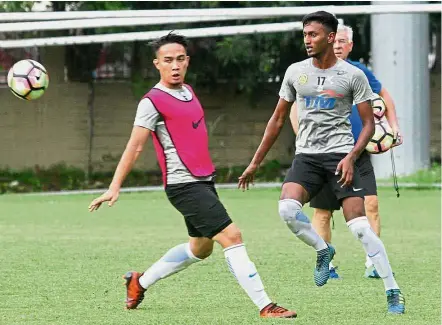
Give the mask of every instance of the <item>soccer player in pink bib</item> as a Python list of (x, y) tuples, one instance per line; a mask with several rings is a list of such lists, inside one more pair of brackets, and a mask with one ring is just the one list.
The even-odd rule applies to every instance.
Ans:
[(208, 137), (203, 108), (192, 88), (183, 82), (190, 59), (187, 53), (187, 40), (182, 36), (170, 32), (153, 43), (156, 56), (153, 62), (160, 73), (160, 82), (149, 91), (139, 103), (132, 133), (109, 188), (104, 194), (92, 201), (89, 207), (90, 212), (96, 210), (106, 201), (110, 207), (117, 201), (122, 183), (134, 164), (149, 136), (152, 135), (158, 161), (162, 171), (165, 189), (169, 201), (184, 217), (188, 232), (189, 240), (170, 249), (155, 263), (143, 273), (130, 271), (125, 274), (127, 292), (126, 309), (135, 309), (144, 299), (145, 291), (156, 282), (199, 262), (211, 255), (215, 241), (223, 247), (228, 268), (256, 306), (260, 309), (260, 317), (271, 318), (295, 318), (297, 314), (273, 303), (265, 292), (264, 287), (254, 263), (249, 258), (238, 227), (233, 223), (217, 194), (214, 184), (215, 169), (208, 149)]

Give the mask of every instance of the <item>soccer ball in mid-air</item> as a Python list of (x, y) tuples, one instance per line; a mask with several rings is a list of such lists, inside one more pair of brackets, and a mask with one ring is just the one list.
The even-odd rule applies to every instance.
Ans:
[(381, 119), (375, 119), (375, 132), (372, 138), (367, 145), (366, 150), (373, 154), (379, 154), (387, 151), (391, 148), (394, 143), (394, 136), (393, 131), (385, 117)]
[(382, 97), (379, 96), (374, 99), (371, 102), (373, 110), (374, 117), (378, 119), (381, 119), (384, 115), (386, 110), (386, 106), (384, 101)]
[(48, 87), (49, 83), (49, 76), (44, 66), (33, 60), (27, 59), (16, 62), (9, 71), (7, 77), (8, 85), (12, 93), (19, 98), (25, 100), (34, 100), (42, 96)]

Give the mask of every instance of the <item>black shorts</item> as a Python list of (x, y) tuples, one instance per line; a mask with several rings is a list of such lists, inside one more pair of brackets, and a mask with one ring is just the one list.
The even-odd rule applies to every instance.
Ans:
[[(365, 195), (377, 195), (377, 189), (376, 180), (373, 167), (370, 158), (370, 154), (365, 150), (358, 159), (355, 164), (359, 171), (359, 174), (361, 178), (362, 184), (361, 186), (365, 189)], [(330, 184), (326, 184), (323, 188), (310, 202), (310, 207), (315, 208), (332, 211), (340, 209), (340, 203), (334, 194), (332, 188)]]
[(184, 217), (189, 236), (194, 237), (206, 237), (211, 238), (220, 232), (225, 228), (232, 223), (232, 221), (223, 205), (220, 201), (213, 182), (194, 182), (190, 183), (176, 184), (166, 186), (166, 193), (169, 200), (172, 204)]
[(284, 183), (292, 182), (299, 184), (304, 187), (309, 194), (309, 198), (312, 199), (321, 191), (325, 184), (329, 184), (336, 198), (340, 201), (347, 197), (364, 197), (365, 194), (359, 173), (358, 167), (355, 165), (353, 180), (351, 186), (341, 187), (341, 183), (336, 183), (341, 177), (341, 175), (334, 175), (339, 162), (347, 155), (343, 153), (326, 153), (324, 154), (299, 154), (295, 155), (292, 166), (289, 170), (285, 178)]

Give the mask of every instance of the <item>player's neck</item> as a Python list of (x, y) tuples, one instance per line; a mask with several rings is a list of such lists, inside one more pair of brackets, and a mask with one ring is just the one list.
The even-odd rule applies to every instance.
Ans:
[(332, 51), (327, 51), (313, 58), (313, 65), (318, 68), (321, 69), (328, 69), (334, 66), (336, 63), (338, 59), (335, 55), (333, 51), (333, 49), (330, 50)]
[(159, 83), (163, 86), (169, 89), (178, 90), (182, 89), (183, 84), (182, 83), (176, 84), (171, 84), (166, 82), (162, 80), (161, 79)]

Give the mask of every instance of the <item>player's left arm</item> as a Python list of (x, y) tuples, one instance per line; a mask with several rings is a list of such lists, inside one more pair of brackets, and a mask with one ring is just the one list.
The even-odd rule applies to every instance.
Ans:
[(354, 75), (352, 80), (353, 98), (354, 102), (357, 106), (358, 111), (363, 125), (360, 135), (352, 151), (353, 157), (355, 161), (365, 149), (368, 143), (372, 137), (374, 133), (374, 121), (373, 110), (371, 104), (371, 99), (375, 96), (370, 85), (368, 80), (365, 74), (359, 69)]
[(386, 110), (385, 114), (389, 124), (392, 128), (394, 134), (395, 144), (396, 146), (402, 143), (398, 121), (396, 113), (394, 101), (385, 87), (383, 87), (381, 83), (369, 69), (365, 65), (361, 64), (357, 65), (365, 74), (369, 82), (369, 84), (373, 92), (378, 94), (382, 97), (384, 101), (386, 106)]
[(374, 122), (373, 109), (371, 105), (371, 100), (366, 100), (368, 101), (361, 102), (357, 104), (357, 108), (363, 125), (361, 132), (355, 145), (352, 151), (354, 156), (353, 158), (355, 162), (356, 160), (365, 149), (373, 135), (375, 130)]
[(402, 137), (400, 133), (400, 130), (398, 121), (394, 102), (391, 96), (385, 87), (382, 87), (379, 93), (380, 96), (384, 99), (386, 106), (386, 110), (385, 115), (393, 131), (394, 135), (394, 139), (396, 140), (394, 145), (396, 146), (402, 144)]

